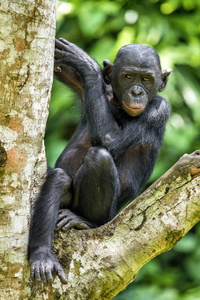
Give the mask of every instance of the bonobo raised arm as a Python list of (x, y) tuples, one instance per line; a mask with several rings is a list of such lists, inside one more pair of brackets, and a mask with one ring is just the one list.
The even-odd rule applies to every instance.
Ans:
[(98, 64), (85, 52), (73, 44), (63, 39), (58, 39), (56, 43), (55, 56), (55, 71), (60, 80), (70, 86), (82, 98), (83, 118), (77, 130), (69, 143), (56, 162), (55, 168), (49, 172), (36, 203), (31, 223), (29, 245), (29, 259), (31, 266), (31, 277), (39, 281), (48, 282), (53, 280), (53, 273), (57, 274), (64, 284), (68, 279), (52, 251), (52, 241), (56, 222), (59, 229), (66, 230), (72, 227), (84, 229), (102, 225), (112, 219), (123, 205), (135, 197), (151, 174), (160, 149), (162, 145), (165, 125), (170, 113), (170, 106), (166, 100), (156, 94), (165, 88), (170, 69), (161, 71), (159, 56), (152, 48), (143, 45), (133, 44), (122, 47), (119, 51), (113, 64), (107, 60), (104, 61), (103, 73)]

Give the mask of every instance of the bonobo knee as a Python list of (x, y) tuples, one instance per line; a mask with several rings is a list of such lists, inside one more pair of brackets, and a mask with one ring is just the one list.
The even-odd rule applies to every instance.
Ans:
[(55, 182), (53, 183), (60, 184), (62, 186), (64, 183), (65, 187), (69, 187), (71, 184), (72, 180), (71, 178), (63, 169), (59, 168), (54, 168), (56, 169), (52, 169), (48, 175), (48, 182), (49, 180)]
[(105, 163), (109, 163), (112, 159), (112, 157), (109, 152), (105, 149), (101, 147), (91, 147), (88, 151), (85, 157), (85, 162), (93, 163), (96, 162), (105, 166)]

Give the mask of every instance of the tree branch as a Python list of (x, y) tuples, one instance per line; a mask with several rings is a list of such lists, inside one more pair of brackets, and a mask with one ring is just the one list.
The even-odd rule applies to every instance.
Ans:
[(54, 293), (63, 297), (57, 299), (92, 299), (111, 299), (133, 281), (141, 267), (158, 255), (172, 248), (200, 219), (200, 150), (189, 155), (185, 154), (172, 168), (120, 213), (110, 222), (105, 225), (95, 229), (82, 231), (72, 229), (68, 233), (59, 232), (55, 241), (55, 250), (59, 259), (68, 275), (68, 284), (61, 286), (57, 280), (54, 286)]

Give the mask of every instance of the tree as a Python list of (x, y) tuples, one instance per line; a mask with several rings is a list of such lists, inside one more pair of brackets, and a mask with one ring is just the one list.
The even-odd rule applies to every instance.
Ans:
[[(198, 151), (192, 155), (186, 155), (168, 172), (162, 177), (148, 190), (132, 203), (113, 220), (104, 226), (93, 230), (81, 231), (72, 230), (67, 233), (58, 232), (55, 242), (55, 250), (68, 275), (69, 283), (63, 286), (57, 281), (51, 286), (46, 287), (29, 284), (29, 270), (26, 254), (29, 219), (32, 201), (38, 191), (46, 170), (46, 163), (43, 145), (43, 141), (52, 81), (55, 20), (54, 6), (50, 0), (36, 3), (29, 0), (12, 3), (5, 1), (1, 6), (0, 22), (1, 26), (1, 54), (2, 60), (0, 94), (1, 98), (0, 116), (1, 141), (0, 148), (0, 164), (1, 196), (0, 200), (1, 226), (0, 263), (1, 273), (1, 299), (110, 299), (131, 282), (141, 267), (148, 261), (163, 251), (170, 249), (200, 218), (198, 201), (200, 193), (199, 182), (200, 159)], [(9, 24), (6, 30), (2, 24)]]
[(46, 171), (46, 163), (43, 143), (43, 139), (48, 111), (53, 73), (53, 67), (55, 24), (55, 1), (46, 0), (42, 1), (3, 1), (0, 5), (0, 30), (1, 34), (0, 49), (1, 60), (0, 75), (0, 143), (0, 206), (1, 234), (0, 253), (1, 299), (28, 299), (31, 290), (28, 285), (29, 271), (26, 254), (30, 211), (31, 202)]

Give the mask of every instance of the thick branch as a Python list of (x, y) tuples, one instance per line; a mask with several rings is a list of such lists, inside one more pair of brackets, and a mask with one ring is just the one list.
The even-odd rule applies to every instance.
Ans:
[(190, 155), (185, 155), (165, 174), (109, 223), (96, 229), (83, 231), (72, 230), (67, 233), (59, 233), (60, 238), (56, 240), (55, 247), (58, 257), (64, 267), (67, 274), (69, 283), (62, 287), (62, 296), (66, 299), (92, 299), (111, 299), (133, 281), (136, 275), (142, 266), (159, 254), (168, 250), (174, 246), (200, 219), (200, 151), (196, 151)]

